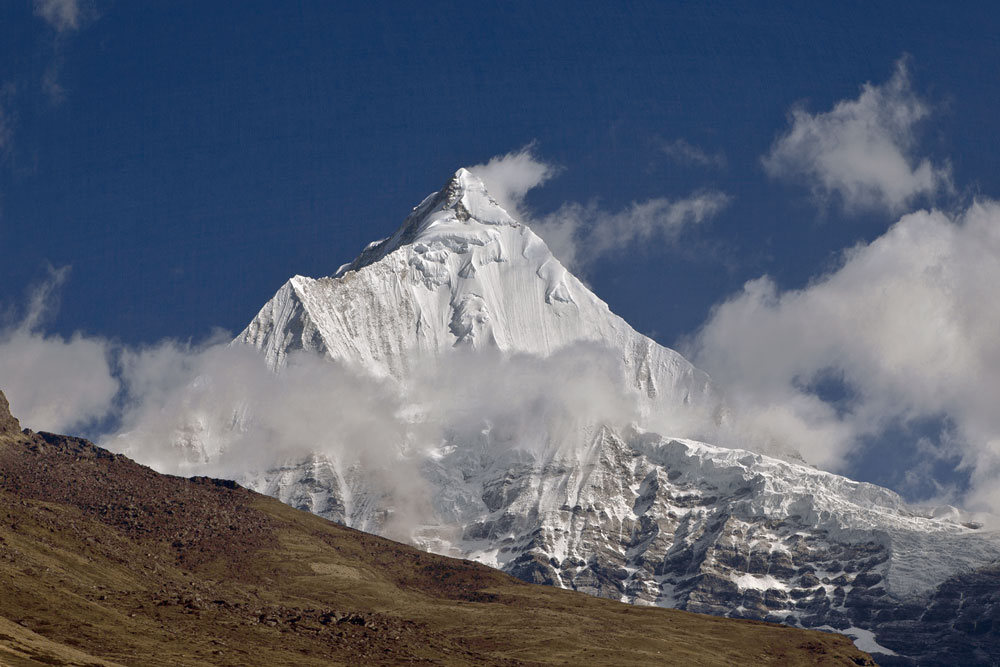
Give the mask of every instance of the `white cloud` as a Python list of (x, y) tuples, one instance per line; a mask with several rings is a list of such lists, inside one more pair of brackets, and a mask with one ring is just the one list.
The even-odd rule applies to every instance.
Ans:
[[(821, 467), (837, 468), (864, 437), (882, 435), (895, 424), (942, 419), (949, 425), (936, 442), (943, 458), (957, 454), (972, 473), (971, 504), (1000, 509), (1000, 361), (1000, 303), (995, 294), (1000, 281), (1000, 203), (981, 200), (953, 219), (941, 212), (922, 211), (902, 217), (883, 237), (845, 252), (841, 267), (800, 290), (781, 291), (767, 276), (747, 283), (743, 291), (717, 307), (687, 348), (687, 353), (728, 391), (732, 406), (729, 443), (774, 450), (796, 450)], [(838, 401), (815, 390), (816, 383), (831, 379), (843, 389)]]
[(495, 156), (484, 164), (478, 164), (467, 169), (482, 180), (491, 196), (514, 218), (522, 221), (526, 219), (526, 212), (523, 208), (525, 196), (529, 191), (542, 185), (559, 173), (560, 167), (541, 161), (534, 153), (533, 143), (504, 155)]
[(560, 168), (539, 159), (534, 153), (534, 144), (529, 144), (519, 150), (491, 158), (487, 163), (474, 166), (468, 169), (483, 180), (488, 192), (515, 218), (529, 225), (545, 242), (559, 260), (571, 270), (585, 271), (588, 265), (602, 256), (619, 252), (637, 243), (655, 240), (668, 244), (675, 240), (686, 226), (700, 223), (716, 214), (728, 205), (730, 197), (718, 191), (703, 191), (679, 200), (655, 198), (633, 204), (618, 212), (605, 211), (593, 203), (586, 205), (568, 201), (554, 212), (544, 216), (534, 216), (524, 208), (524, 198), (529, 191), (542, 185), (559, 172)]
[(43, 19), (54, 29), (58, 32), (77, 30), (81, 26), (82, 15), (79, 0), (34, 0), (34, 14)]
[(391, 384), (355, 373), (336, 363), (308, 354), (293, 355), (280, 375), (272, 372), (254, 348), (212, 341), (196, 346), (166, 341), (143, 349), (123, 351), (120, 364), (126, 402), (119, 436), (110, 436), (102, 443), (163, 471), (191, 474), (209, 472), (234, 477), (252, 470), (279, 465), (317, 451), (333, 455), (352, 454), (372, 465), (384, 463), (404, 442), (397, 397)]
[(801, 182), (810, 187), (817, 204), (824, 206), (837, 199), (848, 213), (864, 209), (880, 209), (898, 213), (922, 196), (931, 196), (951, 188), (950, 168), (915, 156), (917, 126), (930, 114), (930, 107), (912, 91), (905, 59), (901, 59), (889, 81), (881, 85), (865, 84), (858, 99), (840, 101), (828, 112), (811, 114), (801, 107), (791, 109), (789, 129), (775, 141), (769, 154), (762, 158), (763, 167), (771, 177)]
[(633, 204), (620, 211), (612, 213), (601, 209), (595, 204), (583, 205), (575, 203), (566, 203), (553, 213), (531, 222), (531, 226), (545, 241), (557, 258), (571, 270), (585, 272), (588, 266), (600, 257), (620, 252), (637, 244), (656, 241), (666, 245), (671, 245), (687, 227), (698, 224), (714, 216), (728, 205), (730, 198), (720, 191), (703, 191), (684, 199), (674, 200), (657, 198)]
[(121, 365), (126, 405), (120, 430), (100, 442), (160, 471), (185, 475), (210, 475), (238, 480), (299, 463), (316, 454), (330, 460), (338, 471), (352, 471), (344, 483), (360, 485), (373, 498), (393, 498), (392, 525), (381, 530), (399, 539), (409, 539), (414, 527), (429, 520), (432, 511), (425, 468), (431, 451), (444, 444), (475, 450), (488, 432), (494, 456), (501, 447), (542, 458), (575, 434), (581, 422), (629, 423), (635, 416), (635, 403), (626, 391), (620, 354), (589, 344), (574, 346), (548, 358), (481, 353), (458, 349), (424, 364), (414, 364), (413, 375), (404, 383), (378, 379), (312, 353), (293, 353), (280, 374), (269, 370), (262, 355), (252, 348), (218, 343), (192, 347), (168, 341), (142, 350), (124, 351)]
[(664, 154), (672, 160), (683, 165), (694, 165), (704, 167), (724, 168), (727, 162), (724, 152), (710, 153), (680, 137), (672, 142), (663, 142), (660, 147)]
[(28, 311), (20, 322), (0, 330), (0, 389), (8, 396), (12, 412), (25, 427), (56, 432), (76, 432), (109, 414), (119, 385), (112, 373), (112, 347), (106, 340), (77, 334), (67, 339), (57, 335), (47, 335), (38, 330), (41, 324), (54, 307), (54, 295), (66, 277), (68, 268), (52, 271), (49, 279), (34, 289), (29, 298)]
[(53, 335), (44, 335), (21, 330), (0, 334), (0, 383), (10, 402), (12, 411), (24, 427), (62, 433), (75, 433), (109, 414), (119, 385), (112, 374), (110, 362), (111, 351), (106, 341), (75, 335), (68, 339)]

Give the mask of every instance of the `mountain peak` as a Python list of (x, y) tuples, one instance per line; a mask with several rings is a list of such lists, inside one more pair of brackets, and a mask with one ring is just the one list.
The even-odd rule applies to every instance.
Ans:
[(481, 188), (485, 190), (485, 185), (482, 180), (466, 168), (462, 167), (457, 170), (451, 178), (445, 190), (454, 188), (463, 190)]
[(486, 218), (480, 222), (488, 222), (492, 219), (497, 217), (512, 221), (511, 217), (496, 201), (489, 193), (484, 182), (477, 176), (465, 168), (459, 168), (446, 185), (438, 193), (443, 199), (442, 203), (445, 208), (463, 210), (471, 217), (477, 217), (472, 215), (470, 209), (477, 209), (482, 213), (487, 213)]
[(443, 234), (453, 237), (487, 226), (503, 225), (518, 226), (518, 222), (490, 196), (483, 181), (466, 168), (459, 168), (441, 189), (425, 198), (411, 213), (392, 236), (369, 244), (353, 262), (341, 266), (335, 273), (335, 277), (354, 271), (380, 260), (398, 248), (423, 240), (429, 241)]

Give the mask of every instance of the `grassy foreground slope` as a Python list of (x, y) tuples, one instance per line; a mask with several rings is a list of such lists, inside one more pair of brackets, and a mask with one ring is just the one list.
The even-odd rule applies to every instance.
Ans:
[(0, 665), (304, 665), (415, 664), (438, 665), (798, 665), (875, 664), (844, 636), (661, 609), (631, 606), (549, 587), (529, 585), (479, 564), (442, 557), (340, 526), (224, 481), (162, 475), (78, 438), (21, 432), (0, 393)]

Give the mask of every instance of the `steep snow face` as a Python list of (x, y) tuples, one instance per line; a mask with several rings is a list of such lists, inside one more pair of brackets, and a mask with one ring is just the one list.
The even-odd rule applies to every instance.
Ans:
[[(431, 441), (421, 442), (421, 397), (412, 395), (412, 441), (401, 445), (400, 454), (417, 478), (409, 490), (399, 490), (399, 478), (366, 468), (350, 457), (317, 454), (244, 477), (243, 484), (347, 525), (416, 542), (430, 551), (482, 561), (524, 578), (631, 602), (835, 629), (904, 656), (931, 655), (937, 637), (966, 636), (964, 626), (935, 626), (924, 607), (975, 597), (976, 582), (998, 580), (989, 564), (1000, 558), (1000, 538), (954, 511), (923, 511), (907, 506), (894, 492), (778, 459), (645, 432), (639, 427), (578, 414), (519, 439), (485, 416), (448, 426)], [(234, 342), (256, 346), (279, 373), (292, 350), (307, 350), (397, 382), (403, 391), (428, 360), (440, 360), (458, 350), (485, 358), (523, 353), (546, 359), (587, 341), (615, 350), (625, 370), (623, 393), (636, 407), (637, 422), (670, 426), (697, 412), (698, 418), (721, 413), (708, 378), (678, 354), (637, 333), (559, 264), (536, 234), (507, 215), (471, 173), (460, 169), (445, 188), (421, 202), (393, 236), (368, 246), (357, 259), (327, 278), (294, 277), (286, 283)], [(977, 602), (966, 611), (971, 628), (981, 628), (984, 605)]]
[(620, 352), (632, 385), (644, 398), (644, 410), (712, 409), (716, 402), (707, 376), (680, 355), (637, 333), (560, 264), (537, 235), (514, 220), (490, 197), (480, 179), (461, 168), (442, 191), (423, 200), (393, 236), (370, 245), (353, 263), (341, 267), (333, 277), (315, 279), (297, 276), (288, 281), (235, 340), (261, 349), (270, 365), (278, 370), (291, 350), (315, 351), (378, 375), (406, 379), (414, 364), (458, 346), (547, 356), (572, 343), (593, 340)]

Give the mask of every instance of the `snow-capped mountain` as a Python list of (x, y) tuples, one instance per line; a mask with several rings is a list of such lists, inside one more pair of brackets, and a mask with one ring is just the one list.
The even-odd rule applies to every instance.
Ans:
[(459, 347), (547, 356), (573, 343), (595, 341), (619, 352), (633, 386), (645, 399), (645, 409), (711, 409), (716, 402), (707, 375), (694, 367), (681, 355), (636, 332), (559, 263), (539, 237), (514, 219), (489, 196), (481, 180), (461, 168), (443, 190), (424, 199), (393, 236), (370, 244), (355, 261), (340, 268), (333, 277), (314, 279), (297, 275), (285, 283), (236, 340), (260, 348), (273, 368), (280, 368), (290, 350), (314, 351), (361, 367), (367, 372), (404, 379), (414, 362)]
[[(612, 350), (622, 367), (623, 393), (634, 407), (628, 423), (580, 413), (526, 442), (490, 418), (466, 420), (441, 431), (437, 442), (400, 444), (400, 456), (419, 457), (421, 495), (429, 507), (410, 523), (404, 536), (431, 551), (479, 560), (521, 577), (626, 601), (838, 630), (854, 636), (860, 648), (880, 654), (882, 662), (942, 659), (942, 646), (961, 644), (967, 664), (1000, 659), (991, 603), (977, 582), (998, 578), (990, 565), (1000, 558), (1000, 537), (950, 509), (924, 511), (907, 506), (895, 493), (796, 463), (647, 431), (651, 423), (673, 435), (688, 435), (689, 425), (723, 418), (724, 411), (708, 377), (675, 352), (636, 332), (559, 263), (540, 238), (496, 204), (477, 177), (460, 169), (445, 188), (422, 201), (393, 236), (369, 245), (356, 260), (325, 279), (296, 276), (286, 283), (235, 341), (259, 348), (277, 373), (295, 350), (311, 351), (406, 387), (425, 363), (445, 363), (459, 353), (502, 359), (514, 354), (545, 360), (587, 344)], [(241, 480), (250, 487), (348, 525), (399, 536), (397, 521), (413, 500), (354, 461), (319, 454), (285, 462)], [(421, 423), (419, 398), (414, 398), (413, 424)]]

